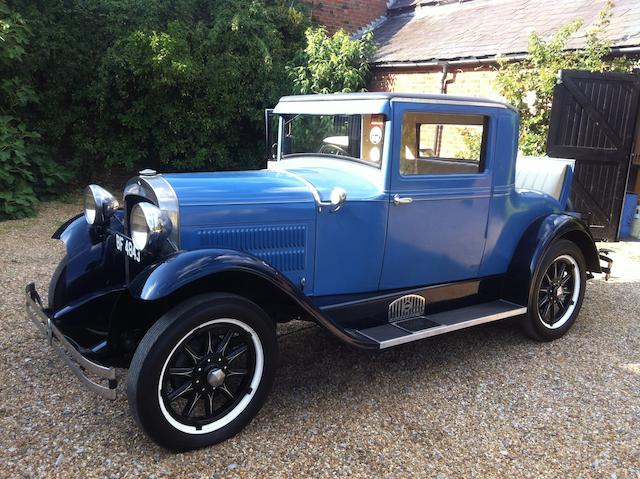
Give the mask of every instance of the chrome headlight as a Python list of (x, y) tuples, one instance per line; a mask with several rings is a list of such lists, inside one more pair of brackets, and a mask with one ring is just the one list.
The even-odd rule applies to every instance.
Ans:
[(112, 216), (119, 207), (119, 203), (112, 194), (100, 186), (92, 184), (86, 187), (84, 195), (84, 214), (87, 222), (91, 225), (102, 225), (106, 220)]
[(143, 250), (153, 243), (163, 240), (170, 234), (172, 227), (171, 222), (166, 214), (156, 206), (146, 202), (136, 203), (131, 212), (130, 227), (130, 235), (135, 248), (139, 250)]

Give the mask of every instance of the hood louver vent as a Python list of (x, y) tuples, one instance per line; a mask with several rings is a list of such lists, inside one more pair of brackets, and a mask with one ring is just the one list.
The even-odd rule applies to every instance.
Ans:
[(303, 271), (305, 269), (307, 228), (303, 225), (281, 225), (273, 226), (232, 227), (203, 229), (197, 232), (202, 247), (230, 249), (249, 253), (261, 259), (280, 271), (285, 272)]

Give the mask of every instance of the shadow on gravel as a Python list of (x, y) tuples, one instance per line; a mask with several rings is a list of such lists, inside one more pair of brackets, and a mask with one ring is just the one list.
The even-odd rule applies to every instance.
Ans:
[(290, 412), (302, 409), (309, 404), (321, 407), (322, 402), (328, 398), (350, 400), (342, 403), (344, 408), (357, 408), (360, 401), (381, 400), (380, 391), (387, 388), (388, 383), (400, 387), (405, 393), (416, 385), (426, 383), (433, 376), (445, 377), (460, 373), (461, 367), (470, 370), (486, 368), (520, 354), (525, 355), (532, 351), (525, 346), (536, 347), (536, 343), (524, 336), (520, 329), (516, 318), (498, 323), (485, 325), (380, 351), (359, 350), (341, 343), (319, 327), (304, 330), (279, 338), (280, 352), (279, 369), (275, 386), (265, 409), (283, 408)]

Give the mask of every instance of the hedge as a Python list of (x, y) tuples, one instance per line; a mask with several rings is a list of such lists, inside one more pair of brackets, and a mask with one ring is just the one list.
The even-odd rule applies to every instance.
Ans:
[(262, 163), (263, 111), (293, 89), (285, 67), (304, 46), (308, 17), (293, 1), (281, 0), (18, 0), (7, 3), (0, 0), (0, 201), (0, 219), (20, 217), (31, 213), (37, 197), (45, 198), (72, 177), (84, 183), (112, 168), (130, 172), (144, 166), (168, 171), (259, 167)]
[(367, 59), (374, 49), (370, 33), (357, 41), (340, 31), (329, 37), (323, 28), (311, 28), (305, 5), (295, 0), (9, 0), (0, 0), (0, 189), (0, 220), (32, 214), (37, 201), (56, 195), (70, 181), (81, 184), (103, 180), (108, 171), (130, 175), (144, 166), (164, 171), (240, 169), (264, 167), (263, 112), (286, 93), (352, 91), (364, 89), (369, 73)]

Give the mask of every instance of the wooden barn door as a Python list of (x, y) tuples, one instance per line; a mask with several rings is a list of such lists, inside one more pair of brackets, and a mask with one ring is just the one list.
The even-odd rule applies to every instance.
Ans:
[(562, 70), (554, 92), (547, 148), (548, 156), (576, 159), (576, 163), (571, 196), (574, 210), (583, 214), (590, 227), (595, 238), (615, 241), (618, 237), (619, 223), (630, 165), (636, 122), (639, 112), (640, 76), (636, 74), (614, 73), (598, 73), (575, 70)]

